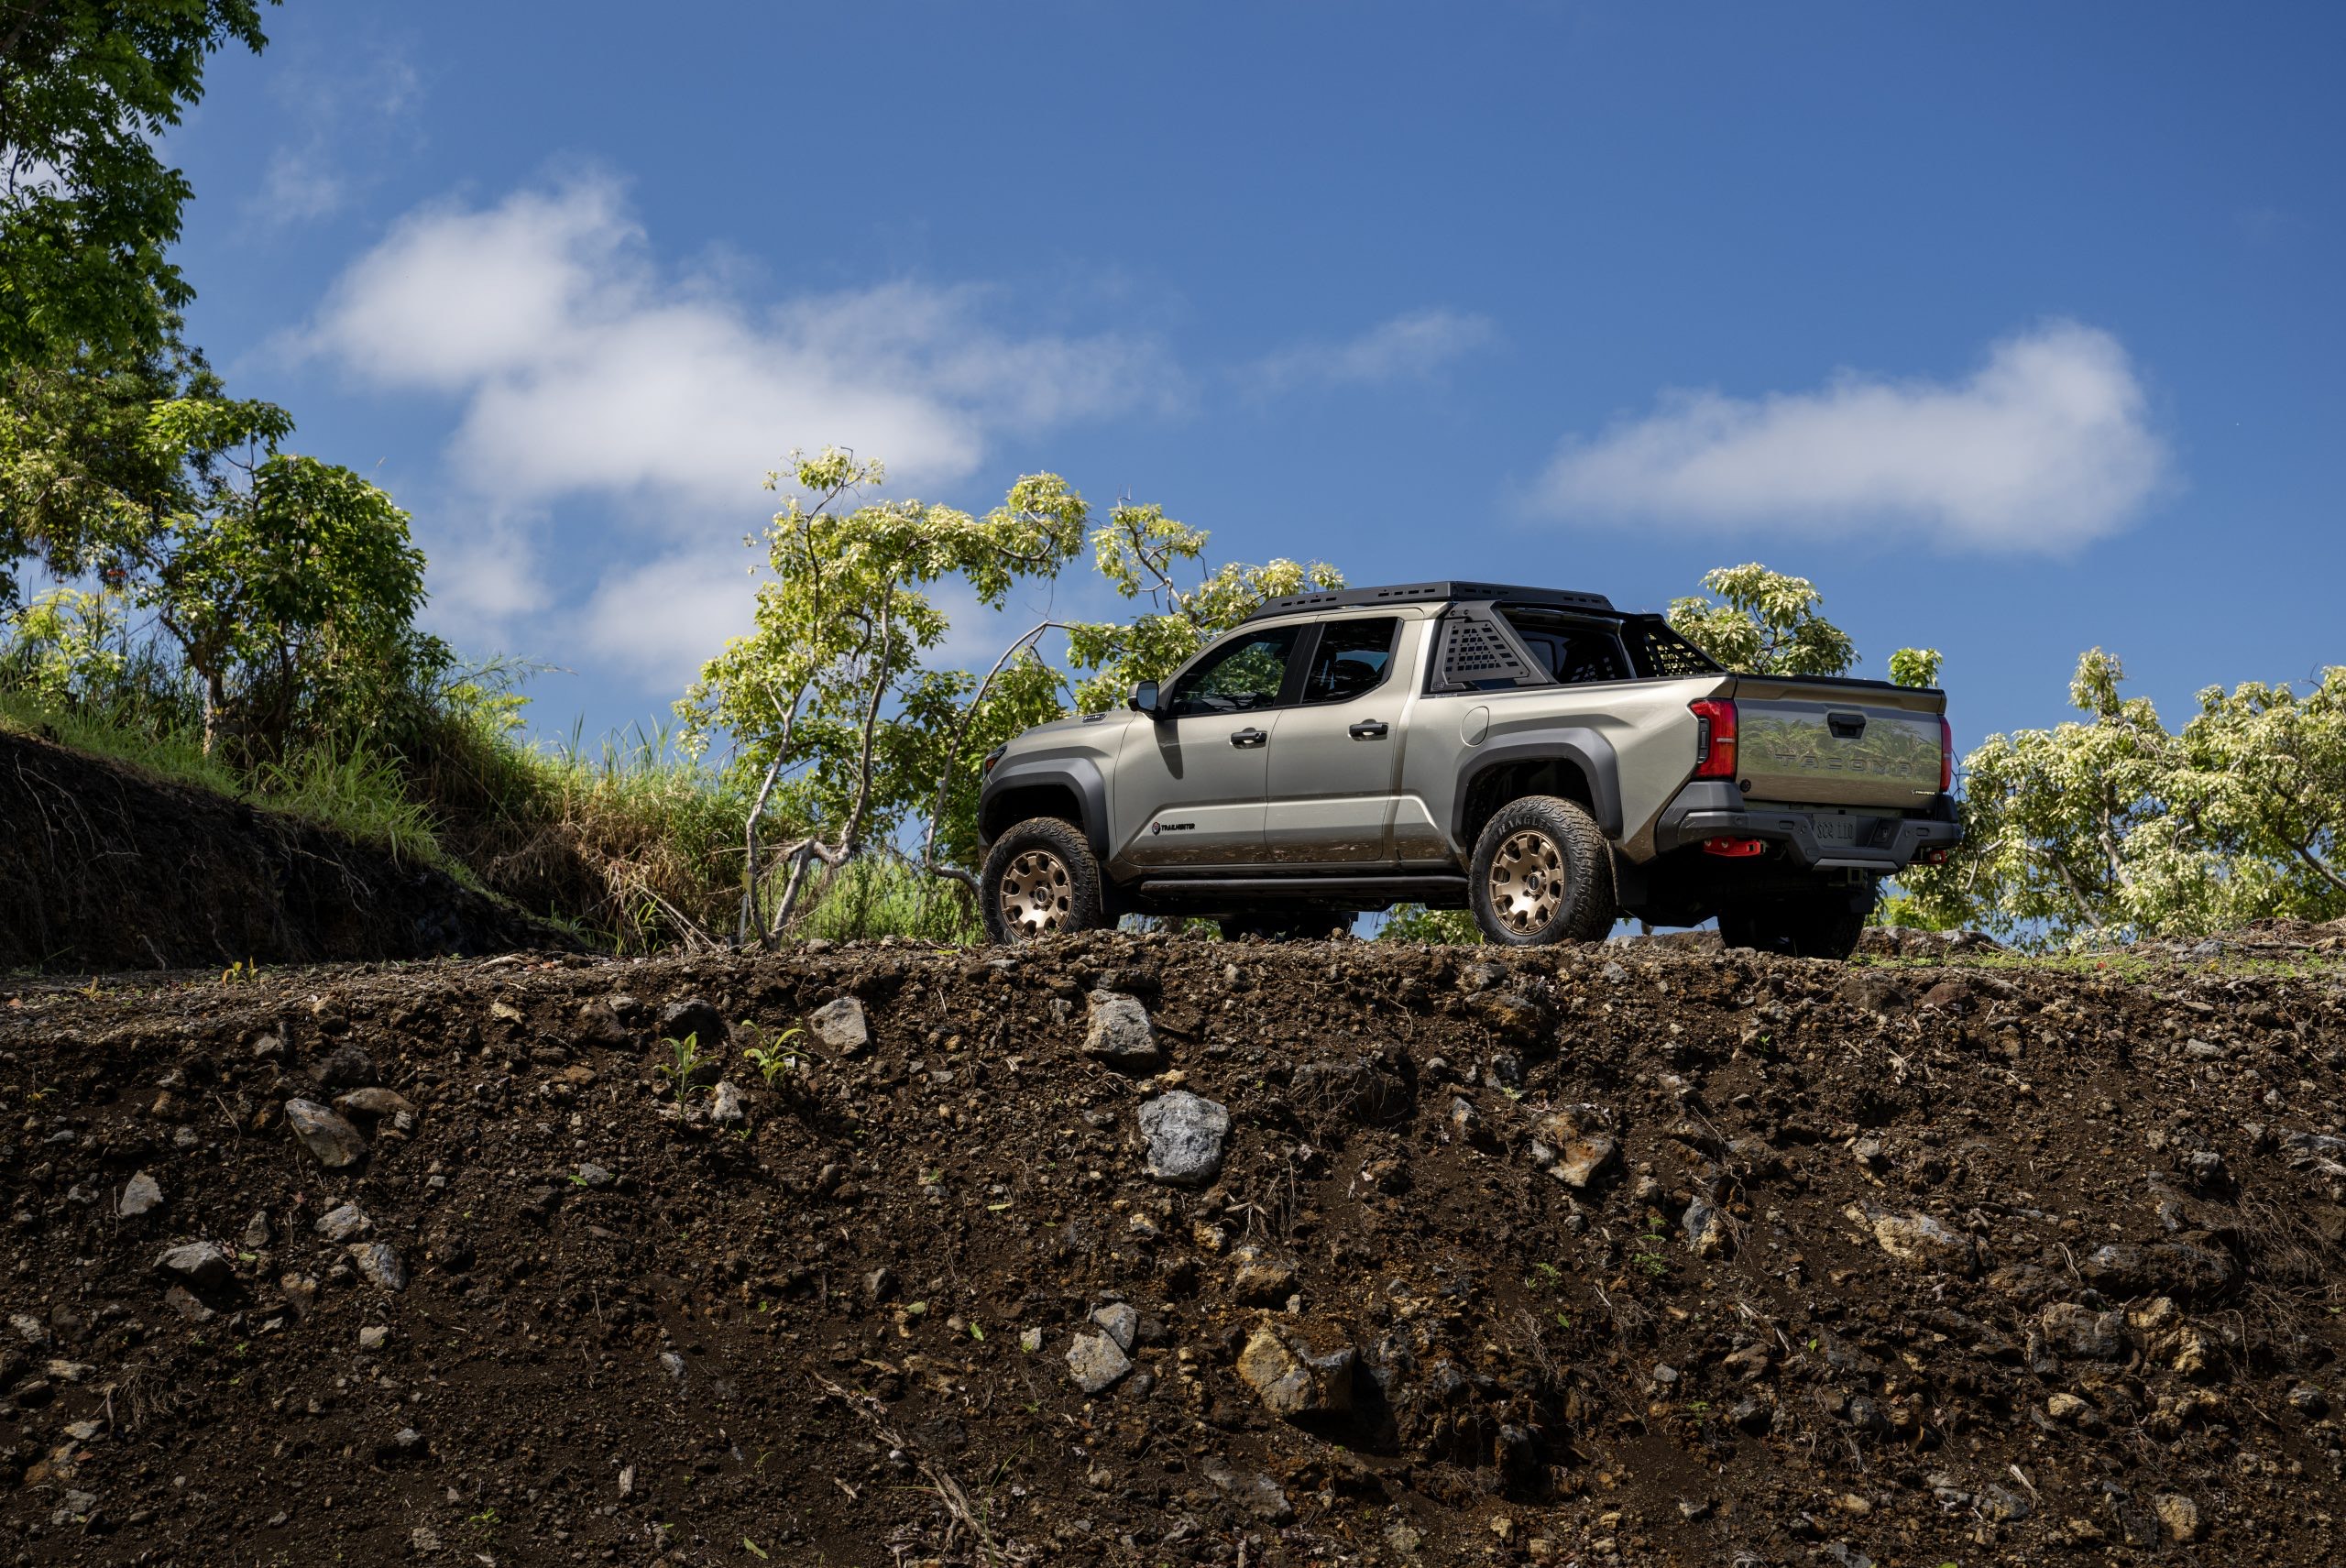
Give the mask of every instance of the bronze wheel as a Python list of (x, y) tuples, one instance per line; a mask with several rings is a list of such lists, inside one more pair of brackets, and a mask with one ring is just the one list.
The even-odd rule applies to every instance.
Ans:
[(1030, 849), (1015, 856), (1003, 870), (998, 884), (997, 899), (1002, 925), (1016, 940), (1054, 934), (1065, 928), (1073, 907), (1073, 881), (1068, 867), (1058, 856), (1043, 849)]
[(1487, 875), (1491, 905), (1502, 923), (1513, 932), (1528, 935), (1544, 930), (1553, 920), (1569, 890), (1570, 879), (1562, 850), (1552, 839), (1539, 829), (1522, 829), (1505, 839), (1493, 857)]
[(1531, 795), (1506, 804), (1482, 827), (1470, 864), (1469, 902), (1484, 939), (1507, 947), (1602, 939), (1616, 921), (1610, 848), (1584, 806), (1565, 798)]

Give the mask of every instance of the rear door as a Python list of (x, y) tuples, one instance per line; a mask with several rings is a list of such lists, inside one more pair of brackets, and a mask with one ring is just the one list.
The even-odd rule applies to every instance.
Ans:
[(1383, 861), (1392, 859), (1391, 825), (1399, 782), (1405, 702), (1411, 689), (1408, 672), (1399, 668), (1402, 620), (1390, 615), (1329, 619), (1315, 629), (1296, 704), (1283, 712), (1269, 754), (1266, 824), (1266, 858), (1272, 862), (1348, 864)]
[(1201, 655), (1173, 680), (1163, 701), (1168, 717), (1129, 728), (1116, 763), (1114, 815), (1121, 833), (1115, 859), (1137, 869), (1203, 869), (1256, 865), (1264, 856), (1266, 769), (1289, 691), (1291, 666), (1307, 625), (1292, 624), (1236, 631)]

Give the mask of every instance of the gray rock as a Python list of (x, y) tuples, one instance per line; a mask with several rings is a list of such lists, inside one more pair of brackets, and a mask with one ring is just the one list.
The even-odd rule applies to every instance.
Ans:
[(1235, 1266), (1232, 1281), (1232, 1297), (1244, 1305), (1280, 1306), (1296, 1291), (1299, 1267), (1294, 1260), (1251, 1243), (1234, 1249), (1230, 1255)]
[(389, 1331), (388, 1327), (380, 1325), (361, 1326), (358, 1332), (358, 1343), (361, 1349), (370, 1351), (381, 1349), (388, 1341)]
[(579, 1181), (587, 1189), (599, 1190), (610, 1187), (615, 1179), (613, 1174), (606, 1168), (592, 1163), (581, 1163), (576, 1171)]
[(314, 1233), (331, 1242), (348, 1243), (371, 1228), (371, 1221), (356, 1204), (346, 1202), (323, 1214), (313, 1225)]
[(2154, 1497), (2153, 1507), (2162, 1530), (2170, 1541), (2181, 1543), (2196, 1541), (2202, 1534), (2202, 1520), (2195, 1500), (2185, 1495), (2168, 1493)]
[(247, 1250), (258, 1252), (269, 1246), (273, 1236), (273, 1227), (266, 1211), (256, 1211), (248, 1221), (242, 1236), (242, 1244)]
[(1138, 1321), (1137, 1313), (1128, 1303), (1113, 1302), (1095, 1310), (1091, 1315), (1092, 1320), (1116, 1344), (1119, 1350), (1128, 1354), (1135, 1343)]
[(1552, 1178), (1576, 1190), (1584, 1190), (1612, 1162), (1617, 1146), (1609, 1130), (1610, 1117), (1600, 1106), (1576, 1103), (1542, 1117), (1534, 1124), (1535, 1152), (1547, 1151), (1546, 1168)]
[(693, 1038), (700, 1053), (714, 1058), (720, 1055), (728, 1041), (729, 1030), (722, 1014), (706, 998), (691, 997), (668, 1003), (658, 1015), (656, 1036), (663, 1041)]
[(2088, 1282), (2110, 1295), (2122, 1297), (2165, 1295), (2187, 1299), (2218, 1294), (2231, 1283), (2237, 1270), (2230, 1255), (2212, 1248), (2181, 1241), (2144, 1245), (2113, 1244), (2099, 1247), (2077, 1261), (2078, 1273)]
[(158, 1260), (157, 1268), (199, 1288), (225, 1284), (233, 1275), (233, 1261), (218, 1247), (208, 1241), (183, 1245), (168, 1250)]
[(1153, 1069), (1164, 1060), (1148, 1012), (1137, 999), (1126, 994), (1102, 991), (1091, 994), (1089, 1020), (1083, 1052), (1113, 1067), (1134, 1069)]
[(1267, 1325), (1256, 1330), (1242, 1351), (1236, 1366), (1240, 1376), (1270, 1412), (1291, 1419), (1320, 1414), (1343, 1414), (1352, 1409), (1355, 1351), (1348, 1344), (1327, 1350), (1315, 1349), (1303, 1338)]
[(323, 1086), (331, 1090), (353, 1089), (377, 1082), (377, 1069), (368, 1054), (355, 1045), (343, 1044), (313, 1069), (313, 1076)]
[(1992, 1483), (1984, 1486), (1978, 1496), (1978, 1506), (1981, 1514), (1990, 1521), (2008, 1524), (2024, 1521), (2034, 1514), (2034, 1505), (2028, 1497), (2005, 1486)]
[(861, 1054), (870, 1045), (870, 1036), (864, 1009), (859, 998), (849, 996), (837, 999), (816, 1009), (807, 1014), (807, 1025), (818, 1041), (826, 1047), (843, 1056), (851, 1057)]
[(1019, 1343), (1023, 1351), (1028, 1354), (1039, 1353), (1043, 1347), (1045, 1338), (1043, 1331), (1037, 1327), (1030, 1327), (1022, 1332)]
[(1153, 1180), (1176, 1185), (1202, 1186), (1211, 1181), (1221, 1169), (1231, 1123), (1226, 1107), (1186, 1091), (1175, 1091), (1142, 1104), (1138, 1112), (1139, 1127), (1146, 1145), (1146, 1173)]
[(367, 1155), (367, 1142), (352, 1124), (325, 1105), (305, 1099), (290, 1099), (283, 1108), (289, 1126), (309, 1152), (328, 1168), (341, 1168), (356, 1163)]
[(404, 1097), (387, 1088), (367, 1087), (336, 1096), (334, 1102), (335, 1107), (343, 1112), (377, 1118), (417, 1115), (416, 1107)]
[(1293, 1521), (1294, 1512), (1286, 1493), (1271, 1476), (1256, 1472), (1240, 1472), (1217, 1460), (1207, 1464), (1203, 1472), (1211, 1483), (1248, 1514), (1274, 1525), (1284, 1525)]
[(1968, 1274), (1976, 1266), (1977, 1252), (1973, 1238), (1924, 1213), (1892, 1212), (1869, 1202), (1862, 1209), (1853, 1206), (1847, 1213), (1868, 1230), (1883, 1251), (1899, 1261), (1924, 1269)]
[(1133, 1369), (1127, 1354), (1107, 1334), (1076, 1334), (1065, 1356), (1078, 1387), (1087, 1395), (1096, 1395), (1113, 1386)]
[(174, 1284), (164, 1292), (164, 1302), (172, 1311), (186, 1321), (197, 1322), (208, 1321), (218, 1314), (185, 1286)]
[(347, 1246), (348, 1255), (360, 1274), (378, 1288), (393, 1292), (403, 1290), (408, 1281), (403, 1263), (395, 1250), (384, 1243), (361, 1243)]
[(745, 1101), (740, 1091), (729, 1081), (719, 1080), (713, 1091), (709, 1114), (711, 1123), (718, 1127), (736, 1128), (748, 1126), (750, 1119)]
[(1729, 1237), (1726, 1219), (1708, 1197), (1696, 1192), (1682, 1217), (1681, 1225), (1686, 1246), (1697, 1255), (1712, 1255), (1725, 1251)]
[(150, 1174), (142, 1171), (134, 1175), (125, 1186), (117, 1204), (118, 1214), (126, 1219), (145, 1215), (163, 1204), (164, 1197), (159, 1183)]
[(687, 1369), (685, 1360), (680, 1354), (674, 1351), (662, 1352), (658, 1359), (661, 1366), (680, 1387), (686, 1380)]
[(2046, 1343), (2058, 1354), (2087, 1360), (2111, 1361), (2121, 1359), (2127, 1351), (2125, 1314), (2118, 1311), (2098, 1312), (2077, 1303), (2062, 1302), (2045, 1307), (2037, 1321)]

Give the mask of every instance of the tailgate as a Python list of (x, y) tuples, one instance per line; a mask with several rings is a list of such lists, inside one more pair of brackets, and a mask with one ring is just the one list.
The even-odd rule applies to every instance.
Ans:
[(1867, 681), (1738, 675), (1731, 694), (1738, 708), (1738, 770), (1746, 797), (1753, 801), (1912, 809), (1923, 806), (1941, 790), (1943, 691)]

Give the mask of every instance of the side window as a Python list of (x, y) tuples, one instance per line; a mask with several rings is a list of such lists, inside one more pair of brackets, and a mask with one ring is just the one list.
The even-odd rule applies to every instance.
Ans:
[(1242, 712), (1269, 707), (1277, 703), (1300, 629), (1291, 626), (1236, 634), (1211, 651), (1176, 681), (1167, 706), (1174, 717)]
[(1307, 704), (1340, 702), (1362, 696), (1378, 686), (1387, 675), (1399, 624), (1398, 617), (1335, 620), (1323, 624), (1312, 666), (1305, 680), (1302, 701)]

